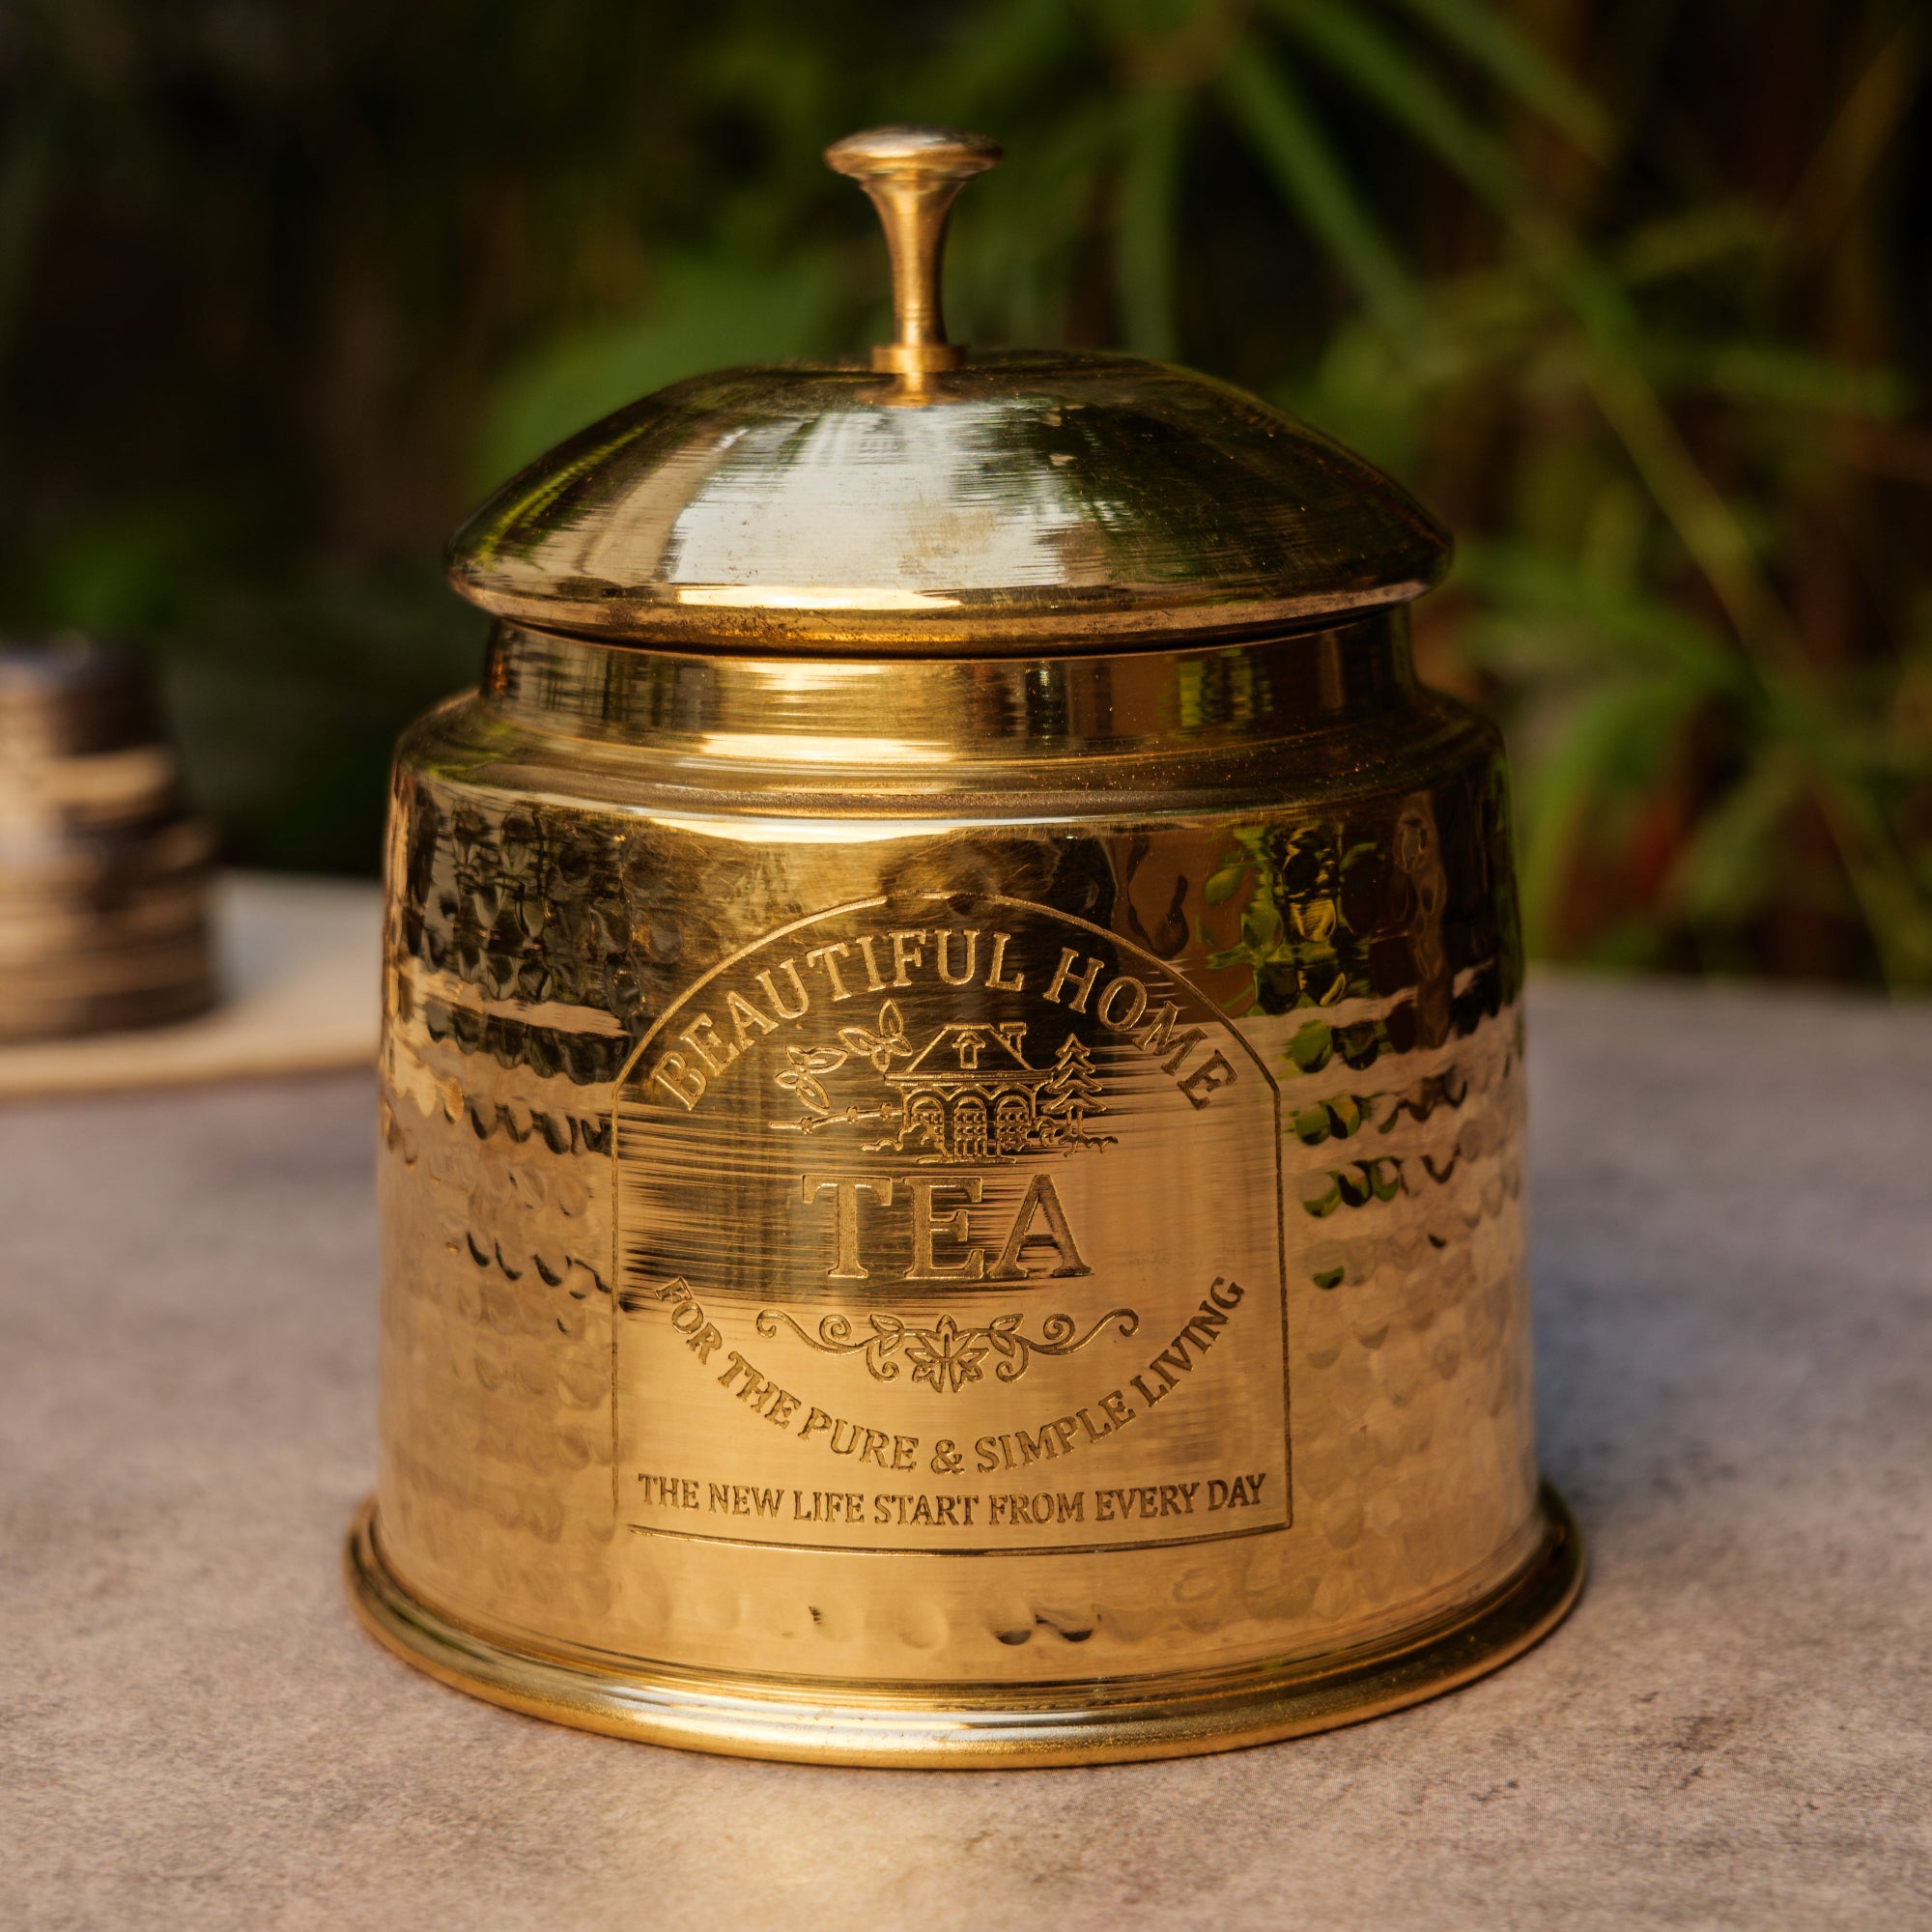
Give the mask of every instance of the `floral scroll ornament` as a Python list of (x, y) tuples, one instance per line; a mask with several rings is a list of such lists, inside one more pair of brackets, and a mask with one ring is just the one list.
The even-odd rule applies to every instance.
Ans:
[(1140, 1322), (1133, 1309), (1116, 1308), (1101, 1317), (1082, 1335), (1073, 1318), (1062, 1312), (1045, 1318), (1037, 1339), (1020, 1333), (1023, 1312), (1002, 1314), (981, 1326), (963, 1327), (949, 1314), (923, 1326), (890, 1313), (872, 1313), (862, 1331), (846, 1315), (826, 1315), (812, 1333), (784, 1311), (763, 1310), (755, 1320), (758, 1332), (769, 1339), (779, 1335), (782, 1323), (818, 1351), (840, 1355), (862, 1354), (871, 1376), (882, 1382), (897, 1378), (900, 1358), (911, 1366), (913, 1382), (925, 1382), (937, 1393), (955, 1393), (982, 1378), (982, 1365), (993, 1356), (996, 1378), (1010, 1383), (1025, 1374), (1035, 1355), (1061, 1356), (1076, 1353), (1090, 1344), (1112, 1322), (1123, 1338), (1136, 1332)]

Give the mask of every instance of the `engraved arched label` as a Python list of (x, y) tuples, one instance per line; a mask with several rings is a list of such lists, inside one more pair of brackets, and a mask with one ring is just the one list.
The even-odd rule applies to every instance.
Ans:
[(613, 1398), (617, 1520), (640, 1531), (827, 1548), (989, 1551), (1123, 1548), (1250, 1534), (1288, 1526), (1289, 1480), (1278, 1095), (1263, 1063), (1215, 1009), (1161, 960), (1100, 928), (1029, 902), (934, 897), (859, 902), (790, 923), (696, 980), (644, 1038), (620, 1079), (615, 1118), (617, 1295)]

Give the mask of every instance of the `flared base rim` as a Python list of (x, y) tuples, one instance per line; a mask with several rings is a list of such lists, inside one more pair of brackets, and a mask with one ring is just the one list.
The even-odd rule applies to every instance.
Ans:
[(1450, 1616), (1347, 1658), (1258, 1664), (1206, 1679), (1003, 1687), (996, 1692), (896, 1688), (766, 1686), (719, 1674), (604, 1668), (504, 1646), (445, 1618), (410, 1594), (383, 1556), (373, 1499), (358, 1513), (347, 1548), (348, 1583), (358, 1619), (387, 1648), (447, 1685), (532, 1717), (635, 1741), (733, 1756), (837, 1765), (949, 1770), (1063, 1766), (1196, 1755), (1264, 1744), (1358, 1722), (1448, 1691), (1504, 1665), (1538, 1642), (1567, 1614), (1580, 1593), (1585, 1568), (1580, 1533), (1561, 1497), (1546, 1484), (1539, 1496), (1536, 1546), (1500, 1587)]

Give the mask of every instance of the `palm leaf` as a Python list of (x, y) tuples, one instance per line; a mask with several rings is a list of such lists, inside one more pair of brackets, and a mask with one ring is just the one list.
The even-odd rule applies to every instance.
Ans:
[(1293, 83), (1264, 49), (1251, 38), (1232, 53), (1220, 75), (1220, 91), (1237, 129), (1282, 191), (1386, 327), (1397, 329), (1412, 322), (1418, 310), (1417, 295), (1392, 244), (1354, 188), (1348, 172)]
[(1508, 217), (1520, 216), (1528, 200), (1525, 185), (1499, 141), (1480, 128), (1435, 79), (1424, 64), (1377, 24), (1361, 7), (1337, 5), (1337, 0), (1269, 0), (1272, 14), (1424, 146), (1435, 153), (1473, 188)]
[(1188, 96), (1173, 88), (1149, 88), (1130, 99), (1123, 114), (1126, 151), (1120, 185), (1120, 209), (1115, 233), (1116, 270), (1125, 345), (1138, 353), (1165, 359), (1178, 353), (1174, 300), (1179, 175)]
[(1549, 952), (1557, 939), (1563, 904), (1585, 825), (1602, 821), (1615, 797), (1630, 792), (1630, 775), (1656, 767), (1697, 707), (1701, 695), (1682, 680), (1652, 675), (1615, 678), (1593, 685), (1576, 699), (1549, 748), (1525, 761), (1527, 781), (1522, 786), (1524, 831), (1520, 873), (1520, 896), (1526, 945), (1531, 952)]
[(1486, 0), (1400, 0), (1401, 6), (1434, 29), (1594, 159), (1607, 156), (1615, 142), (1611, 116), (1585, 87)]
[(1802, 770), (1783, 750), (1773, 745), (1755, 758), (1739, 781), (1701, 818), (1672, 872), (1668, 891), (1691, 923), (1707, 926), (1735, 926), (1763, 909), (1775, 894), (1778, 834), (1781, 824), (1805, 794)]

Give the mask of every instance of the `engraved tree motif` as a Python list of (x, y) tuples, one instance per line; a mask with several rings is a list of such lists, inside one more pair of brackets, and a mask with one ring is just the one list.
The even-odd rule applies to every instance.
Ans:
[(882, 1382), (897, 1378), (900, 1356), (912, 1367), (912, 1381), (928, 1385), (937, 1393), (955, 1393), (982, 1378), (982, 1364), (990, 1354), (999, 1357), (993, 1373), (1004, 1383), (1020, 1379), (1036, 1355), (1064, 1356), (1083, 1350), (1112, 1322), (1122, 1337), (1132, 1336), (1139, 1326), (1138, 1314), (1119, 1307), (1099, 1317), (1083, 1335), (1072, 1316), (1060, 1312), (1044, 1319), (1037, 1339), (1020, 1332), (1024, 1312), (1002, 1314), (980, 1326), (962, 1326), (949, 1314), (923, 1324), (885, 1311), (869, 1314), (863, 1331), (844, 1314), (825, 1315), (811, 1333), (785, 1311), (763, 1310), (755, 1320), (759, 1335), (776, 1339), (782, 1323), (815, 1350), (838, 1355), (862, 1354), (870, 1375)]
[(1084, 1124), (1089, 1112), (1104, 1112), (1100, 1104), (1105, 1090), (1094, 1071), (1091, 1053), (1076, 1035), (1069, 1033), (1062, 1041), (1051, 1075), (1040, 1092), (1038, 1108), (1047, 1144), (1063, 1148), (1108, 1145), (1115, 1137), (1089, 1133)]

